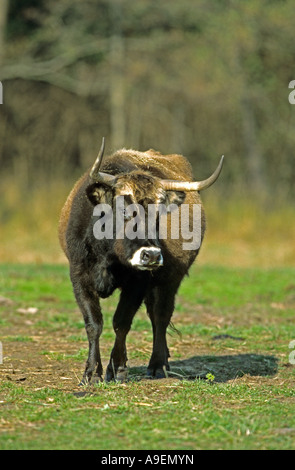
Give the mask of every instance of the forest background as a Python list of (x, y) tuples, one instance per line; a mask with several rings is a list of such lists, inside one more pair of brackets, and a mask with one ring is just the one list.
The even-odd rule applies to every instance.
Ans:
[(122, 147), (144, 150), (153, 148), (164, 153), (181, 153), (191, 161), (196, 179), (205, 179), (215, 168), (221, 155), (225, 154), (225, 165), (219, 181), (203, 195), (208, 221), (207, 239), (198, 262), (248, 266), (295, 265), (294, 143), (295, 107), (292, 103), (290, 82), (295, 79), (295, 52), (294, 3), (290, 0), (160, 0), (83, 0), (0, 0), (0, 77), (3, 87), (3, 102), (0, 106), (0, 162), (1, 172), (0, 195), (0, 262), (65, 262), (57, 238), (57, 226), (60, 209), (75, 180), (92, 164), (100, 146), (102, 136), (106, 137), (106, 154)]

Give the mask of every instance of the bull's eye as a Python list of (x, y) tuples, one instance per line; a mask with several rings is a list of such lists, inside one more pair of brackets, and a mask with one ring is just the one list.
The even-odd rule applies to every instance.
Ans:
[(132, 217), (132, 215), (128, 212), (126, 208), (125, 207), (122, 211), (122, 213), (124, 220), (130, 220)]
[(128, 220), (126, 221), (133, 219), (131, 218), (135, 218), (138, 214), (138, 211), (134, 210), (136, 211), (128, 210), (128, 208), (124, 208), (123, 210), (122, 208), (122, 213), (124, 220)]

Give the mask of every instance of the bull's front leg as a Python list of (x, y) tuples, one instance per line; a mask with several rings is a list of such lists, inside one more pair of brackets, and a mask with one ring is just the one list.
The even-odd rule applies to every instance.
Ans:
[(146, 300), (147, 311), (152, 323), (153, 335), (153, 348), (152, 353), (147, 370), (147, 376), (153, 378), (165, 378), (170, 368), (168, 363), (168, 359), (170, 356), (167, 344), (166, 333), (168, 327), (174, 310), (174, 302), (177, 286), (173, 286), (172, 281), (169, 285), (163, 286), (163, 285), (155, 287), (149, 291)]
[(89, 276), (79, 276), (78, 280), (71, 271), (71, 277), (73, 285), (73, 288), (76, 299), (84, 318), (86, 332), (87, 334), (89, 346), (88, 358), (86, 362), (85, 370), (80, 385), (103, 380), (103, 371), (100, 354), (99, 343), (99, 339), (102, 332), (103, 324), (103, 319), (99, 301), (99, 297), (95, 289), (94, 284)]
[(109, 363), (107, 367), (105, 380), (108, 381), (114, 380), (123, 381), (127, 379), (127, 361), (126, 338), (131, 326), (135, 314), (141, 305), (146, 287), (146, 283), (135, 283), (130, 281), (130, 285), (122, 290), (120, 298), (113, 320), (113, 326), (116, 336), (114, 346), (112, 350)]

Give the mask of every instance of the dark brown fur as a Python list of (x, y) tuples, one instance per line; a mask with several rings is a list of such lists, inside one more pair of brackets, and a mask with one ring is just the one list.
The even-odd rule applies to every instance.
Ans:
[[(201, 204), (199, 193), (195, 191), (183, 193), (176, 191), (164, 191), (160, 182), (161, 178), (183, 181), (192, 181), (191, 166), (185, 158), (179, 155), (170, 155), (164, 156), (152, 150), (144, 152), (123, 149), (105, 159), (101, 171), (117, 176), (115, 187), (91, 181), (88, 172), (77, 182), (69, 196), (62, 211), (59, 226), (59, 237), (61, 245), (69, 260), (71, 278), (77, 302), (83, 314), (89, 342), (89, 353), (83, 379), (83, 383), (93, 378), (102, 379), (102, 367), (99, 349), (99, 337), (101, 333), (103, 321), (99, 301), (99, 297), (108, 297), (117, 287), (122, 291), (113, 321), (116, 338), (106, 374), (106, 380), (124, 377), (127, 365), (127, 357), (125, 340), (133, 318), (143, 300), (152, 324), (154, 338), (152, 355), (148, 367), (148, 375), (155, 377), (163, 377), (169, 368), (168, 361), (169, 353), (166, 341), (166, 333), (174, 308), (174, 300), (178, 287), (198, 253), (199, 249), (192, 251), (183, 249), (183, 238), (162, 240), (144, 240), (145, 244), (160, 247), (164, 262), (163, 266), (153, 271), (140, 271), (129, 265), (126, 260), (128, 249), (131, 253), (141, 246), (140, 241), (112, 240), (96, 240), (93, 235), (93, 206), (100, 202), (112, 205), (115, 197), (123, 195), (146, 208), (148, 204), (180, 204), (184, 201), (190, 205), (190, 214), (194, 204)], [(205, 232), (205, 216), (202, 208), (202, 240)], [(171, 218), (168, 214), (168, 235)]]

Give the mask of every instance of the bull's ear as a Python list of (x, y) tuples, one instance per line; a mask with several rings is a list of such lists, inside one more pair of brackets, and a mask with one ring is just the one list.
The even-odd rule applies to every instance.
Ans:
[(166, 193), (165, 203), (167, 206), (171, 204), (175, 204), (178, 206), (179, 206), (184, 202), (186, 197), (186, 193), (183, 191), (181, 191), (167, 190)]
[(86, 188), (86, 194), (91, 203), (95, 206), (100, 203), (104, 203), (111, 204), (112, 202), (112, 191), (111, 187), (101, 183), (93, 183)]

